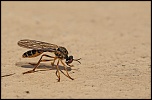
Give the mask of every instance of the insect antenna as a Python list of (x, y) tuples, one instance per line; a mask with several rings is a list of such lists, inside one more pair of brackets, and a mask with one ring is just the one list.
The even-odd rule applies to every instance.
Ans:
[(81, 65), (81, 62), (79, 61), (81, 58), (77, 59), (73, 59), (73, 61), (76, 61), (80, 63)]

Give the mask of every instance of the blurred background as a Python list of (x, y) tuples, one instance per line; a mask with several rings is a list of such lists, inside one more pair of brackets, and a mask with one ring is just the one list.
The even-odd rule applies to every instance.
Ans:
[[(2, 78), (2, 98), (150, 98), (151, 93), (150, 90), (150, 74), (151, 64), (150, 60), (151, 30), (151, 1), (118, 1), (114, 2), (104, 1), (84, 1), (80, 2), (76, 1), (39, 1), (35, 2), (31, 1), (3, 1), (1, 5), (2, 22), (1, 41), (2, 58), (1, 62), (2, 75), (12, 73), (17, 73), (13, 77)], [(40, 72), (24, 76), (20, 73), (31, 69), (16, 66), (16, 63), (23, 62), (37, 62), (40, 57), (29, 59), (24, 59), (20, 56), (29, 49), (18, 47), (17, 42), (22, 39), (31, 39), (51, 43), (66, 47), (69, 52), (69, 55), (73, 55), (76, 58), (82, 58), (82, 64), (74, 63), (74, 69), (78, 69), (78, 71), (72, 70), (69, 72), (72, 77), (77, 78), (73, 81), (61, 75), (61, 83), (56, 83), (55, 71)], [(24, 92), (29, 90), (29, 94)]]

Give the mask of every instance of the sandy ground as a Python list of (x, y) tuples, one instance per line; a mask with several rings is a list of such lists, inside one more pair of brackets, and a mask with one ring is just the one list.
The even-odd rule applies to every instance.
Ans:
[[(151, 60), (150, 62), (151, 56), (151, 40), (151, 31), (150, 27), (151, 23), (150, 14), (150, 9), (151, 5), (150, 2), (6, 2), (2, 1), (2, 34), (1, 43), (2, 49), (1, 54), (1, 67), (2, 71), (1, 75), (14, 74), (13, 76), (1, 77), (1, 94), (2, 98), (151, 98)], [(17, 42), (22, 39), (29, 39), (42, 41), (55, 44), (66, 47), (69, 51), (69, 55), (73, 55), (76, 58), (81, 58), (81, 65), (77, 62), (73, 62), (74, 67), (68, 68), (68, 71), (70, 75), (74, 80), (69, 79), (61, 73), (61, 82), (57, 82), (57, 78), (55, 74), (56, 70), (51, 64), (51, 62), (42, 62), (37, 72), (23, 75), (22, 73), (26, 71), (30, 70), (34, 67), (27, 63), (37, 63), (40, 57), (40, 56), (33, 58), (22, 58), (22, 54), (30, 49), (23, 48), (18, 46)], [(60, 69), (64, 71), (61, 63)], [(53, 52), (48, 54), (54, 56)]]

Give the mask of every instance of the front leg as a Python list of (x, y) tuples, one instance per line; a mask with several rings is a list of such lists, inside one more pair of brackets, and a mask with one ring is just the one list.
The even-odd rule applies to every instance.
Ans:
[(66, 64), (70, 67), (74, 67), (74, 65), (72, 65)]
[(67, 74), (66, 76), (72, 80), (74, 80), (68, 73), (66, 65), (61, 61), (63, 60), (60, 60), (63, 65), (65, 70)]

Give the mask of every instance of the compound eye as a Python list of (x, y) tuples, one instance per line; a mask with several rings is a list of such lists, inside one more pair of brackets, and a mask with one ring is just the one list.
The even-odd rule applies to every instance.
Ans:
[(73, 56), (69, 56), (66, 60), (67, 65), (68, 64), (73, 62)]
[(73, 56), (68, 56), (70, 57), (68, 58), (73, 60)]
[(66, 61), (73, 60), (73, 56), (68, 56), (70, 57), (67, 57)]

